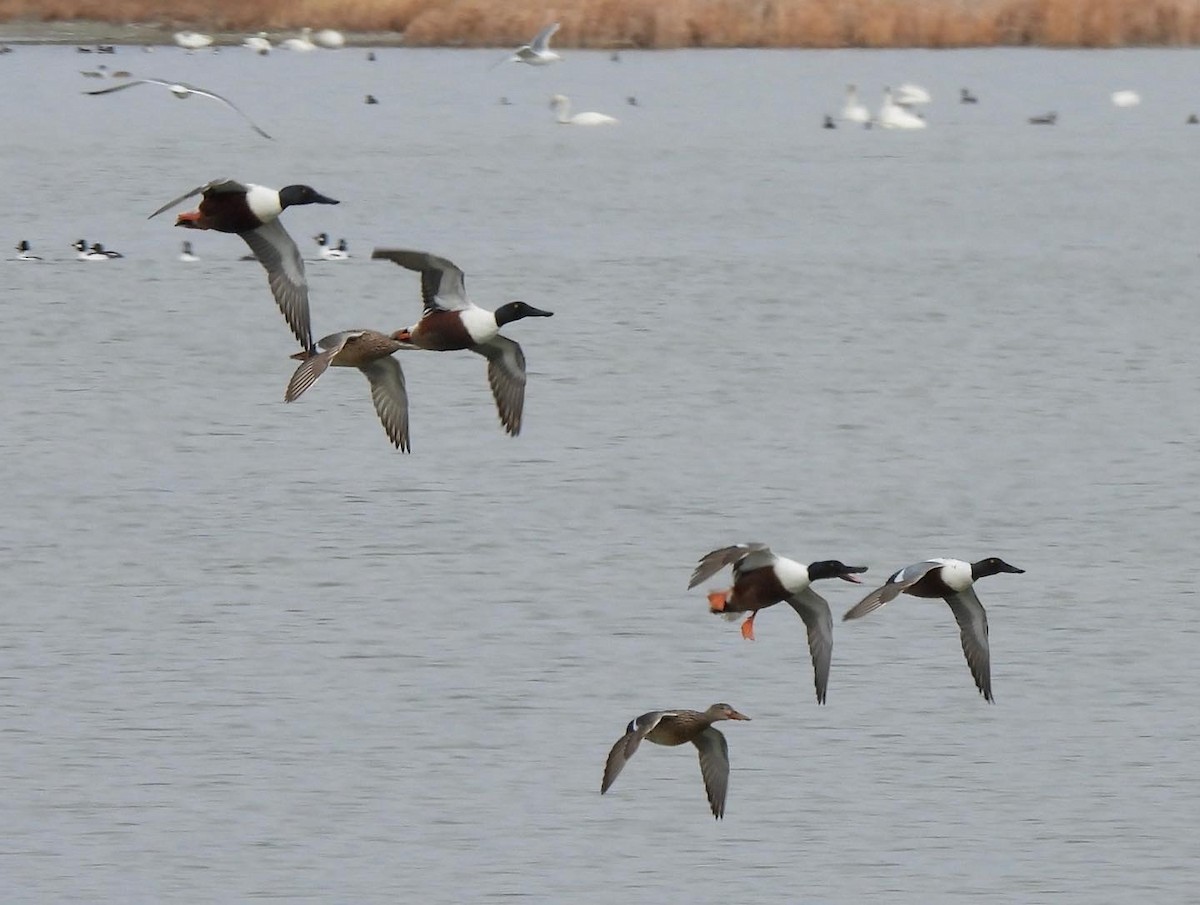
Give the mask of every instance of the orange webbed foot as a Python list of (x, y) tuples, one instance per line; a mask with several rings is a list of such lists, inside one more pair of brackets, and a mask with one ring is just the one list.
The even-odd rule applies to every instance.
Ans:
[(751, 614), (741, 625), (741, 633), (744, 639), (751, 641), (755, 640), (753, 625), (755, 614)]
[(712, 591), (708, 593), (707, 597), (711, 613), (720, 613), (724, 612), (728, 598), (728, 592), (724, 591)]
[(180, 213), (177, 217), (176, 226), (181, 227), (197, 229), (201, 229), (206, 228), (200, 225), (201, 214), (199, 210)]

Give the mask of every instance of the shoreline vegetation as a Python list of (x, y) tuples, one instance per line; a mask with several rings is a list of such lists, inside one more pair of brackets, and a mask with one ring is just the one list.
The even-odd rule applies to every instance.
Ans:
[(218, 43), (239, 44), (245, 34), (266, 31), (272, 37), (286, 37), (302, 27), (343, 29), (350, 45), (399, 45), (428, 47), (512, 47), (528, 41), (546, 22), (561, 21), (555, 47), (608, 49), (749, 48), (939, 48), (1005, 46), (1100, 48), (1135, 46), (1188, 46), (1200, 44), (1200, 0), (562, 0), (556, 3), (511, 0), (315, 0), (139, 0), (0, 0), (0, 40), (11, 42), (76, 43), (170, 43), (173, 31), (189, 29), (213, 33)]

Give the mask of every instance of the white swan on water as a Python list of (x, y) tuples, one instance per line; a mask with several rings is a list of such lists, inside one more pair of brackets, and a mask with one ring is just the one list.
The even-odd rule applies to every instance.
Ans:
[(213, 38), (206, 34), (189, 31), (183, 31), (174, 33), (173, 38), (177, 45), (190, 51), (201, 49), (210, 45), (213, 43)]
[(846, 121), (858, 123), (868, 123), (871, 118), (869, 110), (858, 98), (856, 85), (851, 84), (846, 87), (846, 100), (841, 113), (841, 118)]
[(551, 97), (551, 107), (555, 110), (557, 122), (561, 124), (569, 124), (590, 126), (618, 124), (618, 120), (611, 116), (596, 112), (586, 112), (570, 115), (570, 98), (561, 94), (557, 94)]
[(894, 102), (900, 106), (909, 107), (930, 104), (932, 99), (928, 91), (919, 85), (908, 83), (904, 83), (894, 90)]
[(316, 45), (311, 39), (311, 28), (305, 26), (301, 32), (301, 36), (289, 38), (281, 42), (279, 46), (290, 51), (301, 52), (309, 52), (317, 49)]
[(885, 88), (883, 103), (879, 111), (878, 122), (881, 127), (892, 129), (925, 129), (927, 125), (923, 119), (903, 106), (895, 102), (891, 88)]

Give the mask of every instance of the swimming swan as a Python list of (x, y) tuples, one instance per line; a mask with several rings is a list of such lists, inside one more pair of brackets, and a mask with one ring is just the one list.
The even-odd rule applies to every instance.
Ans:
[(885, 88), (883, 103), (879, 111), (878, 122), (881, 127), (891, 129), (921, 129), (926, 128), (927, 124), (922, 118), (895, 102), (891, 88)]
[(570, 102), (567, 96), (561, 94), (557, 94), (551, 97), (550, 105), (555, 110), (557, 122), (561, 124), (569, 124), (590, 126), (618, 124), (618, 120), (611, 116), (596, 112), (586, 112), (570, 115)]
[(846, 121), (858, 123), (868, 123), (871, 118), (869, 110), (858, 98), (856, 85), (851, 84), (846, 87), (846, 100), (841, 113), (841, 118)]

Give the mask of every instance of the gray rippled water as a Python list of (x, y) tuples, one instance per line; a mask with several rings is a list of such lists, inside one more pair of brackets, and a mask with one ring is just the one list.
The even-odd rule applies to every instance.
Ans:
[[(747, 52), (571, 53), (555, 68), (489, 67), (496, 52), (389, 50), (270, 56), (120, 50), (109, 65), (204, 86), (231, 97), (279, 141), (264, 142), (221, 106), (147, 87), (93, 99), (78, 71), (96, 63), (68, 48), (24, 47), (0, 59), (0, 195), (12, 244), (25, 237), (47, 261), (0, 264), (7, 358), (0, 402), (0, 786), (4, 791), (0, 886), (5, 902), (320, 901), (938, 902), (1188, 902), (1195, 896), (1198, 800), (1194, 554), (1198, 504), (1195, 221), (1194, 51)], [(315, 330), (402, 327), (420, 312), (417, 276), (368, 257), (374, 244), (431, 249), (461, 264), (481, 305), (519, 297), (557, 314), (506, 328), (525, 347), (530, 373), (523, 436), (503, 436), (477, 356), (407, 354), (413, 455), (389, 448), (359, 375), (335, 370), (294, 406), (281, 403), (292, 347), (259, 268), (234, 236), (182, 232), (145, 215), (185, 189), (222, 175), (272, 185), (306, 181), (343, 204), (287, 211), (284, 222), (308, 255), (318, 231), (349, 239), (352, 261), (309, 264)], [(695, 560), (709, 548), (759, 539), (788, 557), (869, 563), (868, 582), (925, 556), (1003, 557), (1028, 571), (980, 583), (990, 617), (995, 707), (976, 695), (946, 606), (905, 598), (860, 623), (837, 623), (828, 706), (815, 705), (802, 623), (782, 608), (763, 613), (752, 645), (684, 588)], [(711, 820), (692, 751), (644, 746), (606, 797), (597, 794), (604, 756), (631, 716), (656, 707), (703, 707), (721, 699), (754, 718), (727, 727), (733, 769), (726, 820)], [(936, 97), (921, 133), (819, 129), (851, 81), (870, 99), (901, 80), (924, 83)], [(554, 91), (623, 120), (609, 131), (557, 127), (546, 104)], [(125, 252), (125, 259), (91, 266), (71, 259), (80, 235)], [(836, 581), (822, 589), (839, 615), (859, 592)], [(1115, 110), (1109, 92), (1136, 87), (1142, 106)], [(192, 238), (201, 263), (176, 262), (180, 238)], [(1053, 109), (1057, 127), (1028, 127), (1025, 117)], [(964, 84), (981, 98), (973, 108), (952, 103)]]

